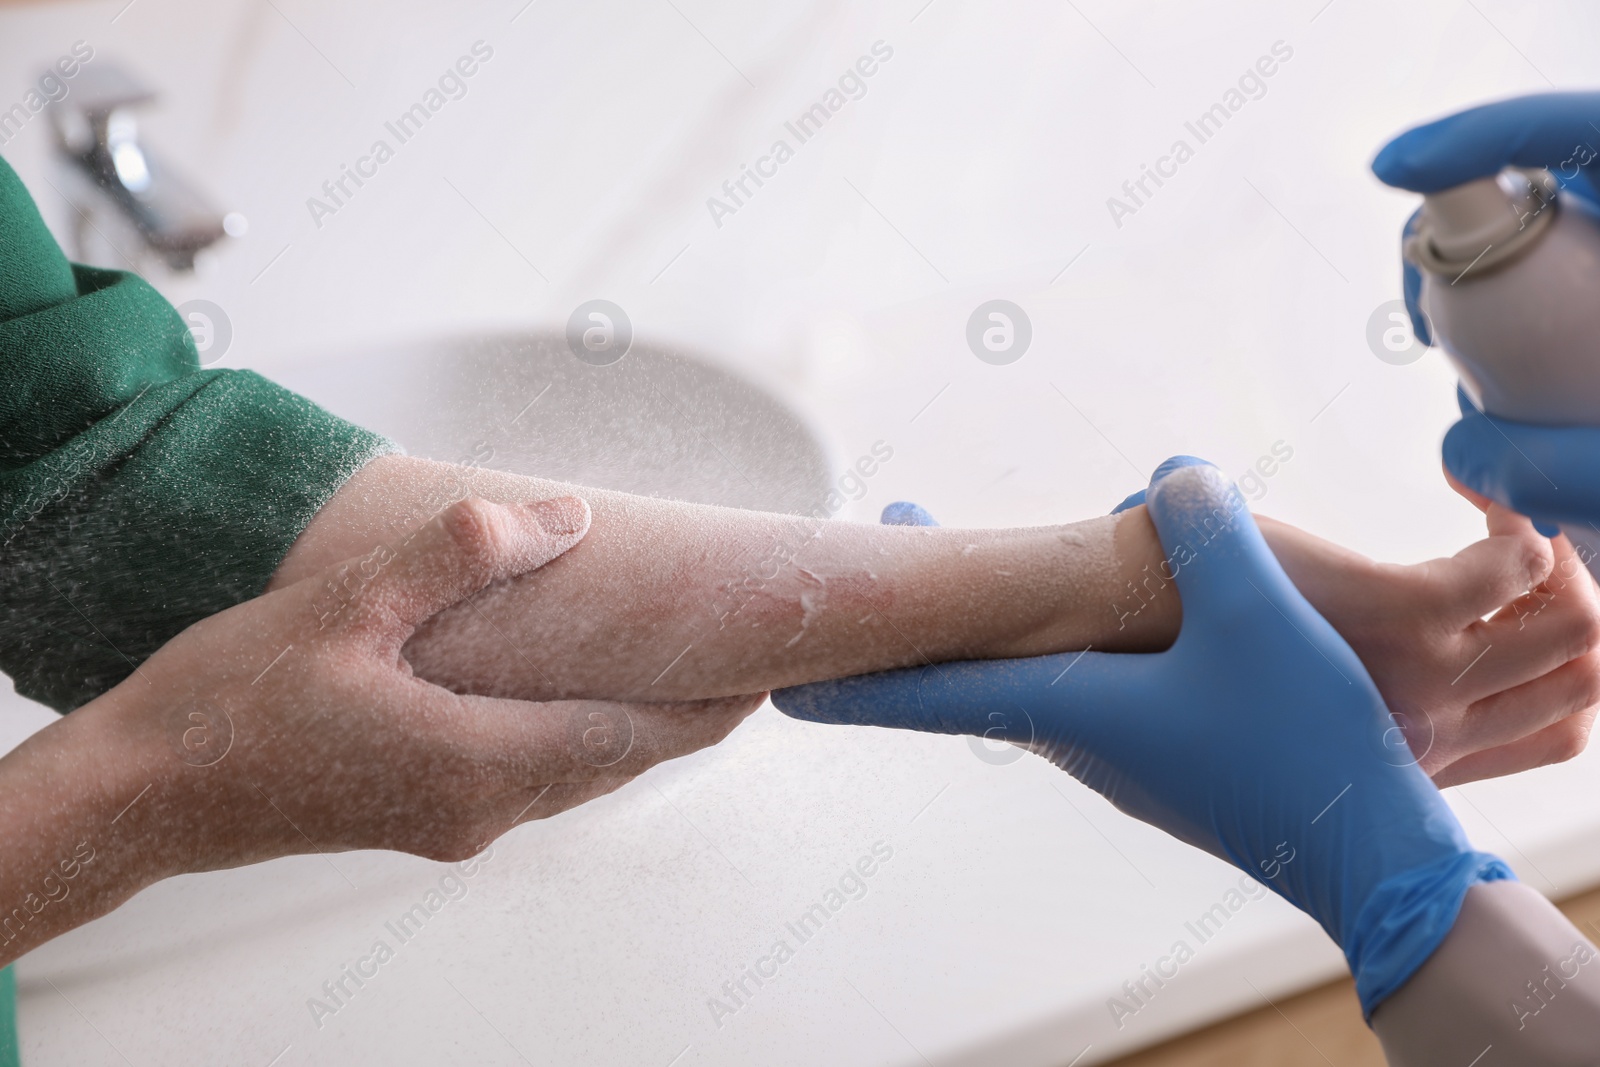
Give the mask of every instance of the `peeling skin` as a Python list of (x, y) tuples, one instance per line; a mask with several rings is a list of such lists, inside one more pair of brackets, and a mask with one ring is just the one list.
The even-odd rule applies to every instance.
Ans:
[(816, 588), (800, 591), (799, 602), (802, 612), (798, 632), (786, 643), (786, 648), (792, 647), (804, 637), (807, 629), (815, 618), (819, 616), (826, 602), (827, 594), (826, 580), (806, 568), (796, 566), (797, 576), (815, 583)]
[[(736, 695), (827, 678), (952, 659), (1015, 657), (1076, 650), (1140, 651), (1167, 646), (1177, 632), (1176, 592), (1121, 620), (1115, 605), (1146, 561), (1159, 560), (1159, 545), (1142, 507), (1069, 525), (993, 531), (870, 525), (694, 505), (477, 470), (466, 479), (471, 494), (505, 503), (577, 493), (591, 504), (593, 521), (585, 541), (543, 569), (495, 586), (427, 621), (403, 651), (418, 676), (460, 691), (537, 700), (584, 698), (662, 701)], [(464, 481), (460, 467), (391, 455), (369, 463), (320, 511), (281, 564), (271, 587), (287, 584), (414, 528), (440, 508), (440, 494)]]

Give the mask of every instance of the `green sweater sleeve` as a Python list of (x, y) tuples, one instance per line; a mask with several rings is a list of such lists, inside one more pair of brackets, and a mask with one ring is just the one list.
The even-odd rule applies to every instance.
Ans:
[(394, 448), (386, 439), (341, 420), (248, 370), (201, 370), (192, 338), (175, 310), (138, 276), (68, 264), (15, 173), (0, 160), (0, 458), (0, 664), (19, 692), (65, 713), (106, 691), (184, 627), (260, 593), (290, 546), (324, 502), (363, 464)]

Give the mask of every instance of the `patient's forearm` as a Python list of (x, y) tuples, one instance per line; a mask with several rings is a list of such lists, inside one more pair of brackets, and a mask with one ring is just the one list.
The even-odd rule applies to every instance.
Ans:
[[(459, 690), (536, 699), (587, 697), (664, 700), (740, 694), (831, 677), (949, 659), (1023, 656), (1083, 648), (1130, 651), (1164, 648), (1177, 633), (1178, 604), (1169, 594), (1144, 607), (1128, 586), (1148, 560), (1161, 558), (1153, 529), (1142, 508), (1069, 526), (987, 531), (886, 527), (693, 505), (581, 488), (594, 513), (586, 540), (552, 564), (435, 617), (407, 646), (406, 655), (420, 676)], [(559, 483), (402, 457), (384, 457), (361, 471), (319, 513), (278, 569), (274, 587), (399, 540), (455, 496), (473, 495), (499, 501), (542, 499), (574, 490)]]
[(1468, 892), (1453, 930), (1420, 970), (1374, 1012), (1372, 1023), (1392, 1067), (1427, 1067), (1483, 1063), (1539, 1065), (1543, 1067), (1591, 1067), (1600, 1061), (1600, 957), (1592, 943), (1538, 892), (1518, 882), (1497, 882), (1477, 885)]
[(133, 758), (127, 740), (106, 727), (126, 705), (124, 686), (113, 692), (33, 734), (0, 759), (0, 823), (6, 827), (0, 859), (0, 966), (9, 963), (38, 945), (117, 908), (145, 886), (182, 869), (171, 840), (141, 820), (155, 798), (145, 796), (154, 788), (159, 798), (165, 784), (145, 775), (149, 763)]

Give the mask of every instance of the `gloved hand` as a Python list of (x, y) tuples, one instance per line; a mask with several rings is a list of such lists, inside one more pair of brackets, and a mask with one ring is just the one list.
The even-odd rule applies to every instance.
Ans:
[[(1376, 176), (1388, 185), (1420, 193), (1433, 192), (1497, 173), (1507, 166), (1548, 168), (1559, 182), (1562, 195), (1577, 197), (1600, 210), (1600, 188), (1594, 177), (1600, 170), (1600, 135), (1593, 124), (1600, 124), (1600, 92), (1535, 94), (1479, 106), (1412, 129), (1394, 138), (1381, 149), (1371, 165)], [(1429, 327), (1418, 306), (1422, 278), (1415, 266), (1403, 260), (1403, 289), (1416, 336), (1426, 344), (1432, 343)], [(1405, 226), (1402, 241), (1411, 234), (1418, 217), (1414, 214)]]
[(1480, 411), (1460, 389), (1457, 397), (1463, 417), (1447, 432), (1442, 448), (1444, 464), (1452, 476), (1467, 488), (1531, 518), (1540, 532), (1553, 537), (1561, 526), (1578, 535), (1589, 529), (1600, 532), (1600, 428), (1539, 426), (1497, 418)]
[(773, 693), (774, 704), (793, 717), (819, 722), (882, 726), (1006, 739), (1036, 750), (1111, 800), (1117, 807), (1245, 870), (1318, 920), (1346, 953), (1366, 1014), (1404, 983), (1448, 934), (1469, 885), (1512, 877), (1500, 859), (1474, 850), (1436, 788), (1410, 759), (1394, 759), (1384, 736), (1397, 728), (1358, 657), (1285, 577), (1234, 486), (1215, 468), (1178, 459), (1158, 469), (1146, 501), (1182, 600), (1183, 626), (1173, 647), (1156, 655), (1075, 653), (1029, 659), (945, 664), (802, 686)]
[[(1475, 107), (1404, 132), (1385, 145), (1371, 165), (1378, 178), (1390, 185), (1423, 194), (1496, 173), (1506, 166), (1545, 167), (1558, 179), (1562, 193), (1600, 209), (1600, 132), (1600, 92), (1535, 94)], [(1553, 536), (1562, 521), (1581, 531), (1600, 519), (1600, 432), (1592, 429), (1537, 427), (1486, 416), (1462, 396), (1463, 420), (1450, 430), (1444, 445), (1444, 461), (1451, 474), (1466, 487), (1533, 518), (1541, 532)], [(1405, 300), (1418, 338), (1431, 344), (1429, 327), (1418, 307), (1421, 279), (1416, 267), (1403, 259)], [(1417, 217), (1413, 215), (1403, 236), (1409, 236)]]

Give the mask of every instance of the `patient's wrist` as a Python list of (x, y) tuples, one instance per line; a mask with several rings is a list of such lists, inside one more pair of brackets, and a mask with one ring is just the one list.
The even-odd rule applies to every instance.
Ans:
[(1183, 565), (1183, 554), (1176, 551), (1170, 556), (1165, 550), (1143, 504), (1114, 515), (1115, 526), (1114, 538), (1115, 564), (1106, 579), (1110, 586), (1105, 612), (1106, 638), (1095, 646), (1106, 651), (1133, 652), (1159, 651), (1169, 646), (1176, 638), (1181, 622), (1181, 606), (1174, 579), (1178, 568)]
[(0, 760), (0, 817), (7, 829), (0, 880), (10, 910), (0, 916), (0, 960), (9, 961), (50, 938), (112, 910), (146, 886), (183, 869), (182, 851), (149, 810), (165, 787), (163, 762), (116, 727), (115, 710), (139, 682), (136, 676), (66, 718), (38, 732)]
[(1536, 890), (1515, 881), (1476, 884), (1469, 890), (1452, 931), (1423, 966), (1373, 1013), (1372, 1025), (1393, 1067), (1473, 1062), (1492, 1044), (1495, 1062), (1593, 1067), (1600, 1044), (1600, 954), (1585, 936)]

